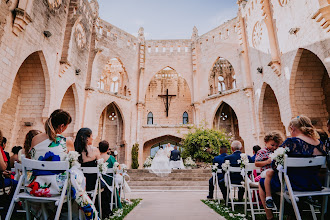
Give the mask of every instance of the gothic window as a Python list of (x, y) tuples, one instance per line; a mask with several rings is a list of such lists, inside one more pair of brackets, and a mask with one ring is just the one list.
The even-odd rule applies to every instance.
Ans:
[(216, 94), (219, 93), (236, 88), (236, 79), (235, 72), (231, 64), (226, 59), (219, 57), (215, 63), (214, 64), (210, 74), (209, 81), (209, 86), (211, 94), (210, 95)]
[(189, 120), (187, 111), (186, 113), (185, 111), (183, 114), (183, 124), (188, 124)]
[(151, 112), (149, 112), (147, 116), (147, 123), (148, 125), (152, 125), (153, 123), (153, 113)]
[(128, 85), (128, 78), (125, 69), (122, 64), (117, 58), (112, 58), (114, 59), (109, 60), (105, 66), (103, 70), (102, 74), (98, 83), (98, 88), (102, 90), (108, 91), (122, 95), (129, 95), (130, 93), (127, 87)]

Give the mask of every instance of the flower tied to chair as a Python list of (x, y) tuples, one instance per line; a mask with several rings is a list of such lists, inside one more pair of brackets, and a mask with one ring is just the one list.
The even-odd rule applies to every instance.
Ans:
[(218, 169), (218, 165), (220, 164), (216, 163), (215, 164), (211, 166), (212, 171), (213, 185), (215, 185), (216, 181), (216, 177)]

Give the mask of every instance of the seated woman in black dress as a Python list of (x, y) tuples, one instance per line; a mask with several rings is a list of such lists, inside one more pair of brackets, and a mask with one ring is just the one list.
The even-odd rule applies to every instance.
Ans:
[[(319, 136), (311, 121), (308, 117), (304, 116), (299, 116), (293, 119), (292, 119), (289, 125), (289, 130), (292, 137), (285, 140), (281, 146), (281, 147), (288, 148), (289, 152), (286, 154), (290, 157), (309, 157), (325, 155), (323, 148), (323, 143), (318, 140)], [(289, 176), (292, 188), (296, 191), (317, 191), (322, 189), (322, 185), (318, 175), (321, 167), (301, 167), (289, 168), (287, 172), (288, 176)], [(271, 187), (272, 193), (279, 192), (281, 189), (281, 185), (279, 179), (277, 171), (271, 180)], [(265, 202), (265, 194), (264, 179), (260, 179), (259, 194), (264, 207), (266, 207)], [(273, 212), (269, 209), (265, 209), (266, 213), (267, 219), (273, 219)]]
[[(79, 159), (78, 159), (81, 164), (81, 167), (97, 167), (97, 159), (101, 159), (100, 152), (98, 148), (92, 146), (93, 140), (93, 135), (91, 129), (87, 128), (81, 128), (78, 132), (74, 143), (75, 151), (77, 151), (80, 155)], [(104, 207), (108, 204), (110, 203), (110, 198), (108, 194), (109, 193), (102, 193), (101, 197), (102, 203), (102, 216), (104, 218), (108, 217), (111, 213), (110, 209), (106, 208), (103, 208)], [(86, 178), (86, 191), (90, 191), (95, 189), (95, 186), (97, 178), (97, 174), (84, 174)], [(99, 204), (95, 203), (96, 207)], [(97, 198), (96, 201), (98, 201)]]

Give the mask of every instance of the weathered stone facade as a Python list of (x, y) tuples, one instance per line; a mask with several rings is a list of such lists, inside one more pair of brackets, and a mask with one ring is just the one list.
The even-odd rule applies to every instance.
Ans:
[[(330, 111), (330, 2), (325, 0), (238, 0), (239, 8), (237, 17), (200, 36), (194, 27), (191, 39), (181, 40), (145, 40), (143, 27), (139, 31), (138, 38), (97, 17), (99, 5), (96, 0), (19, 0), (0, 0), (0, 128), (9, 141), (9, 147), (22, 144), (26, 132), (31, 129), (43, 130), (43, 122), (53, 110), (61, 107), (73, 115), (73, 122), (68, 128), (65, 135), (74, 136), (80, 127), (90, 127), (93, 131), (96, 145), (98, 140), (105, 139), (119, 152), (119, 161), (130, 164), (132, 144), (138, 143), (140, 147), (139, 158), (140, 166), (153, 145), (165, 140), (177, 142), (189, 131), (189, 126), (204, 123), (209, 127), (225, 128), (244, 142), (245, 150), (251, 154), (253, 144), (262, 144), (263, 135), (270, 130), (277, 130), (288, 136), (288, 124), (291, 118), (301, 114), (311, 117), (316, 127), (325, 128)], [(169, 100), (168, 118), (166, 115), (164, 99), (167, 89), (172, 96)], [(147, 121), (149, 112), (153, 112), (153, 124)], [(184, 123), (184, 112), (188, 115), (188, 124)]]

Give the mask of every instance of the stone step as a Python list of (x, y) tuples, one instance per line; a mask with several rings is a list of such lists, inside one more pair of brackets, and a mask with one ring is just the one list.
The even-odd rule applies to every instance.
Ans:
[(208, 186), (130, 186), (130, 187), (133, 192), (144, 191), (201, 191), (208, 192)]
[[(211, 169), (174, 169), (170, 172), (173, 173), (211, 173)], [(127, 172), (128, 174), (137, 173), (149, 173), (149, 169), (128, 169)]]
[[(211, 178), (212, 174), (210, 173), (204, 173), (200, 174), (190, 173), (192, 174), (186, 173), (171, 173), (165, 177), (178, 178), (193, 178), (197, 177), (206, 178)], [(144, 177), (156, 177), (161, 178), (163, 177), (158, 177), (156, 174), (152, 173), (145, 173), (141, 174), (135, 173), (131, 173), (133, 174), (128, 174), (132, 180), (133, 179), (138, 178), (143, 176)]]
[(130, 182), (137, 181), (172, 181), (208, 181), (210, 178), (210, 176), (204, 177), (174, 177), (170, 176), (166, 177), (157, 177), (151, 176), (153, 177), (145, 176), (133, 176), (135, 177), (130, 176)]
[(208, 181), (130, 181), (129, 184), (129, 186), (147, 186), (145, 187), (154, 186), (208, 186)]

